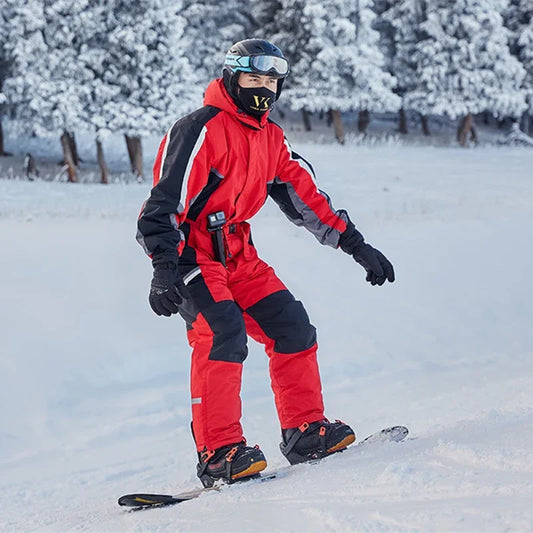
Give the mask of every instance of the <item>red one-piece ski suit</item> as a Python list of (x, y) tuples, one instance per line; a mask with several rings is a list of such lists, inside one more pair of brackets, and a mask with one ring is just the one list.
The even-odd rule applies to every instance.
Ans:
[[(252, 242), (249, 222), (270, 195), (290, 220), (312, 232), (321, 243), (336, 247), (348, 221), (346, 211), (334, 211), (326, 194), (318, 189), (311, 166), (290, 148), (282, 129), (265, 115), (260, 121), (243, 113), (228, 94), (220, 78), (208, 85), (202, 108), (177, 121), (163, 138), (154, 165), (154, 186), (142, 209), (138, 224), (138, 240), (150, 257), (176, 261), (179, 252), (179, 271), (191, 295), (180, 307), (180, 314), (186, 320), (188, 340), (192, 348), (191, 383), (193, 430), (198, 450), (210, 450), (242, 440), (240, 388), (243, 362), (247, 355), (247, 334), (264, 344), (270, 360), (271, 383), (282, 430), (323, 419), (324, 411), (316, 353), (316, 333), (301, 303), (295, 299), (269, 266), (259, 258)], [(216, 260), (212, 237), (207, 228), (207, 215), (224, 211), (227, 222), (223, 230), (227, 266)]]

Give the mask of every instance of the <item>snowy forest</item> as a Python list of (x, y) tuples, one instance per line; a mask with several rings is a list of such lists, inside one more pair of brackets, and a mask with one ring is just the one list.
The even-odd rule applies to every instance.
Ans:
[[(2, 124), (8, 121), (32, 137), (55, 136), (61, 143), (68, 181), (77, 181), (76, 131), (93, 131), (102, 183), (109, 179), (103, 148), (108, 137), (120, 135), (125, 138), (132, 171), (142, 177), (142, 137), (163, 134), (173, 120), (201, 106), (203, 91), (210, 80), (219, 76), (226, 51), (233, 42), (250, 37), (266, 38), (279, 46), (291, 61), (291, 73), (284, 87), (283, 103), (309, 131), (314, 116), (326, 121), (339, 144), (345, 142), (343, 121), (347, 115), (356, 116), (357, 130), (364, 136), (372, 117), (392, 113), (394, 129), (399, 135), (409, 135), (408, 117), (414, 117), (425, 135), (431, 135), (431, 121), (440, 116), (456, 122), (457, 142), (463, 146), (477, 142), (476, 121), (494, 122), (529, 139), (533, 132), (533, 2), (523, 0), (227, 0), (222, 10), (217, 0), (147, 0), (132, 3), (121, 0), (2, 0), (0, 16), (0, 156), (8, 156)], [(28, 153), (28, 167), (36, 164)]]

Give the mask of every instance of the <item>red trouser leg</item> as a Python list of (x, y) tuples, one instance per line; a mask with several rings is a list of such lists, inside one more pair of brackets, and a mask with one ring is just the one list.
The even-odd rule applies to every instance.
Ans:
[(201, 272), (192, 279), (188, 285), (191, 296), (179, 309), (188, 326), (188, 339), (192, 348), (190, 381), (194, 438), (199, 452), (205, 448), (212, 450), (228, 444), (239, 442), (244, 438), (240, 423), (241, 413), (240, 391), (241, 387), (242, 364), (247, 354), (247, 337), (241, 309), (234, 301), (227, 285), (227, 272), (220, 263), (211, 262), (200, 266)]
[(312, 422), (324, 419), (324, 408), (321, 389), (321, 383), (316, 353), (318, 348), (316, 343), (306, 350), (293, 353), (279, 353), (274, 350), (275, 342), (267, 336), (257, 322), (248, 315), (244, 315), (248, 333), (258, 342), (264, 343), (269, 360), (271, 383), (281, 427), (285, 429), (297, 427), (304, 422)]
[(298, 427), (304, 422), (311, 423), (325, 418), (321, 387), (321, 383), (316, 355), (317, 346), (316, 344), (307, 350), (293, 354), (280, 354), (273, 351), (270, 356), (270, 371), (272, 386), (275, 396), (279, 419), (282, 429)]
[[(203, 315), (199, 315), (188, 335), (189, 341), (193, 349), (191, 361), (191, 391), (193, 430), (198, 451), (205, 448), (212, 450), (224, 445), (240, 442), (243, 438), (243, 432), (240, 424), (241, 412), (240, 392), (241, 388), (242, 362), (236, 361), (214, 360), (209, 357), (213, 354), (213, 340), (217, 338)], [(235, 306), (237, 314), (241, 312), (233, 302), (223, 302)], [(245, 350), (245, 344), (240, 348), (241, 358)], [(242, 327), (244, 337), (244, 323)]]
[(310, 423), (325, 418), (317, 356), (317, 348), (315, 331), (302, 304), (293, 297), (276, 275), (273, 269), (258, 258), (244, 266), (238, 280), (233, 282), (230, 287), (237, 303), (245, 310), (244, 316), (248, 335), (264, 345), (270, 361), (269, 365), (272, 389), (274, 393), (277, 411), (282, 429), (297, 427), (306, 421)]

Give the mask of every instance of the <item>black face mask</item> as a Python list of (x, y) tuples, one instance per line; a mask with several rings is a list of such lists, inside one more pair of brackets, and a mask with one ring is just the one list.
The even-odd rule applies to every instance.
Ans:
[(245, 88), (238, 86), (238, 91), (237, 96), (241, 109), (248, 114), (260, 119), (265, 112), (269, 111), (272, 108), (276, 98), (276, 93), (264, 87), (252, 88)]

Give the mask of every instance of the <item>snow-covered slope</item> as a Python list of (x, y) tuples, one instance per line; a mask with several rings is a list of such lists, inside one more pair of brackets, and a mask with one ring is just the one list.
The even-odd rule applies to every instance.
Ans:
[[(180, 319), (157, 318), (146, 305), (151, 266), (134, 240), (136, 216), (149, 185), (74, 185), (0, 179), (0, 531), (469, 531), (533, 531), (533, 327), (533, 254), (530, 247), (533, 224), (532, 150), (484, 148), (471, 150), (419, 147), (348, 147), (307, 145), (296, 147), (315, 164), (321, 186), (330, 194), (336, 207), (346, 208), (369, 242), (386, 252), (396, 267), (397, 283), (379, 288), (366, 285), (362, 268), (341, 252), (319, 246), (312, 236), (291, 225), (270, 202), (252, 223), (256, 246), (306, 307), (319, 333), (320, 361), (328, 416), (350, 422), (361, 438), (386, 425), (401, 423), (411, 428), (411, 438), (403, 443), (351, 450), (313, 466), (299, 466), (282, 479), (254, 486), (234, 486), (176, 507), (137, 513), (124, 512), (115, 502), (122, 493), (138, 491), (178, 492), (197, 485), (193, 444), (189, 433), (188, 348)], [(266, 355), (253, 342), (243, 375), (244, 424), (248, 441), (261, 444), (272, 468), (285, 464), (278, 448), (279, 432), (268, 377)]]

